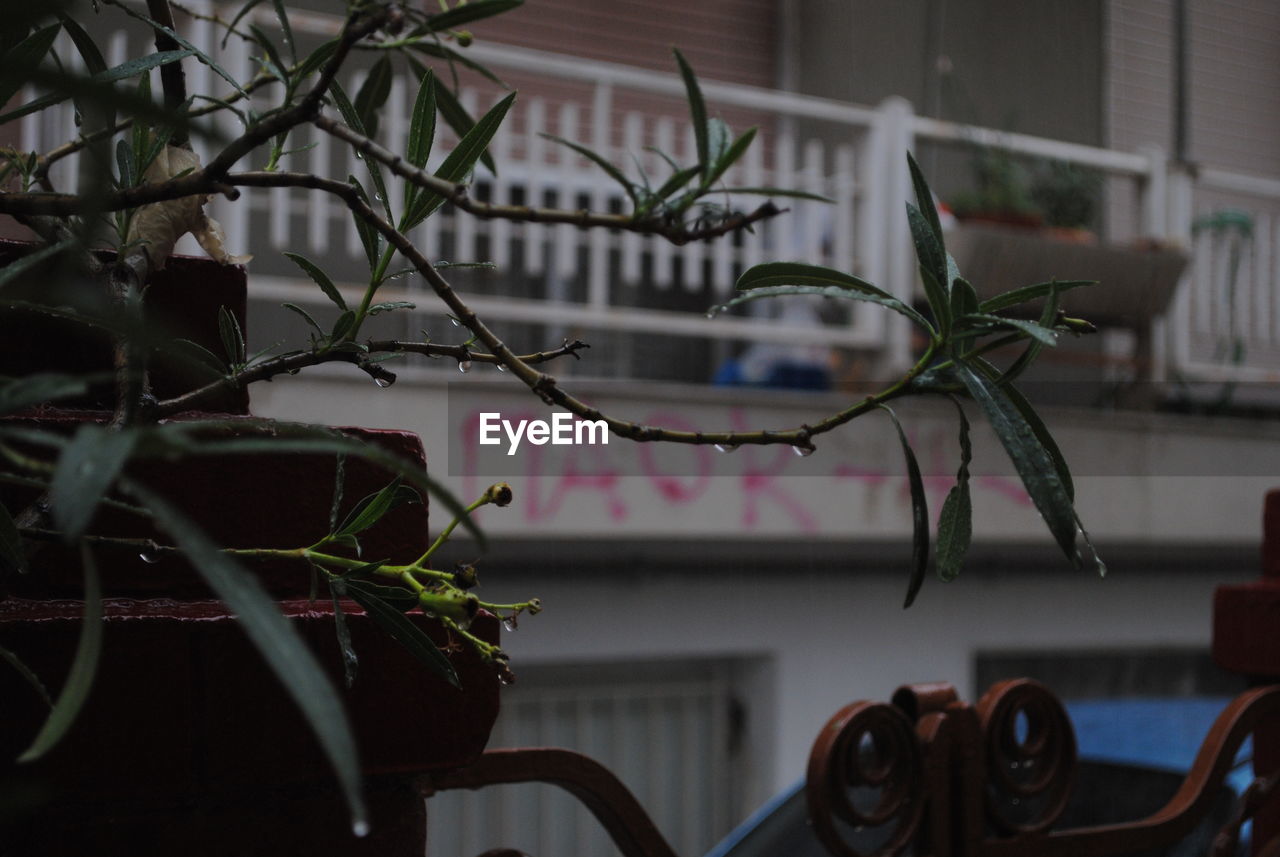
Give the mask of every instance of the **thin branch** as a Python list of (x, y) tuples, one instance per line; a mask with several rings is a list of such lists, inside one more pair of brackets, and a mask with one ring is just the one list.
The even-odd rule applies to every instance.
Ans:
[[(221, 181), (237, 161), (273, 137), (307, 121), (318, 112), (324, 97), (355, 42), (374, 32), (387, 22), (392, 12), (376, 6), (371, 12), (357, 11), (348, 19), (333, 54), (321, 69), (314, 84), (297, 103), (256, 123), (229, 144), (202, 169), (164, 182), (144, 184), (103, 195), (99, 210), (112, 211), (194, 195), (225, 191), (232, 200), (235, 195), (222, 187)], [(40, 193), (0, 193), (0, 213), (30, 215), (67, 216), (79, 213), (84, 207), (84, 198), (75, 194)]]
[[(127, 117), (117, 121), (111, 128), (103, 128), (60, 145), (41, 156), (38, 160), (34, 175), (38, 179), (44, 177), (55, 163), (80, 151), (95, 143), (112, 137), (116, 134), (129, 129), (135, 121), (133, 117)], [(188, 120), (207, 115), (223, 109), (225, 104), (233, 104), (246, 97), (238, 92), (230, 92), (218, 100), (222, 103), (213, 103), (186, 111), (184, 118)], [(245, 94), (251, 94), (261, 87), (279, 80), (274, 76), (263, 71), (241, 87)]]
[(744, 444), (762, 445), (789, 444), (803, 450), (812, 449), (812, 438), (832, 430), (877, 407), (910, 392), (912, 382), (928, 368), (938, 352), (938, 343), (931, 343), (917, 363), (893, 384), (817, 422), (783, 430), (692, 432), (645, 425), (604, 414), (561, 389), (554, 377), (537, 370), (511, 351), (460, 297), (411, 240), (373, 210), (352, 185), (309, 174), (293, 173), (257, 172), (235, 174), (227, 178), (234, 185), (267, 187), (298, 186), (330, 193), (342, 199), (353, 213), (379, 231), (424, 278), (454, 317), (483, 343), (500, 363), (549, 405), (557, 405), (584, 419), (604, 421), (613, 434), (636, 441), (660, 441), (699, 445), (713, 444), (729, 448)]
[(658, 235), (677, 245), (720, 237), (785, 212), (770, 202), (766, 202), (750, 213), (735, 213), (715, 225), (694, 229), (659, 218), (637, 219), (631, 215), (599, 213), (586, 210), (564, 210), (512, 205), (498, 205), (471, 200), (467, 192), (468, 186), (447, 181), (409, 163), (402, 157), (327, 115), (319, 114), (310, 120), (316, 127), (348, 143), (358, 152), (383, 164), (393, 173), (418, 186), (438, 194), (464, 212), (485, 219), (502, 219), (519, 222), (556, 223), (575, 225), (584, 228), (609, 228), (649, 235)]
[[(186, 411), (198, 410), (221, 395), (259, 381), (268, 381), (280, 375), (294, 374), (304, 368), (335, 362), (345, 362), (355, 365), (385, 386), (394, 383), (397, 376), (383, 365), (369, 359), (368, 354), (412, 353), (436, 357), (498, 365), (502, 362), (493, 354), (475, 352), (462, 345), (457, 345), (389, 340), (371, 340), (365, 343), (369, 352), (337, 351), (313, 351), (282, 355), (262, 362), (183, 394), (157, 403), (153, 410), (153, 416), (158, 419)], [(566, 356), (578, 357), (577, 351), (590, 346), (581, 340), (574, 340), (556, 348), (520, 356), (523, 362), (533, 365)]]

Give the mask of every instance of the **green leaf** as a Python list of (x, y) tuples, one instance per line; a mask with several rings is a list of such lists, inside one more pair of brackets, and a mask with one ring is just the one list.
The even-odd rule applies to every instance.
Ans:
[(904, 605), (904, 610), (912, 605), (923, 583), (929, 559), (930, 543), (929, 518), (922, 477), (914, 452), (897, 416), (889, 406), (880, 404), (881, 409), (889, 413), (899, 437), (906, 463), (912, 506), (913, 530), (912, 570)]
[(54, 522), (69, 541), (79, 537), (88, 525), (100, 501), (121, 472), (138, 439), (138, 432), (129, 429), (109, 430), (97, 424), (84, 424), (78, 429), (60, 456), (50, 487), (50, 498)]
[(973, 398), (983, 410), (1010, 458), (1034, 504), (1044, 519), (1051, 533), (1068, 559), (1078, 566), (1080, 559), (1075, 546), (1077, 530), (1071, 496), (1059, 473), (1056, 463), (1020, 410), (1009, 397), (1007, 389), (999, 387), (982, 374), (963, 363), (957, 363), (954, 370)]
[(48, 717), (31, 745), (17, 760), (21, 763), (37, 761), (58, 743), (72, 725), (88, 697), (96, 674), (101, 650), (103, 625), (103, 612), (100, 581), (95, 562), (88, 546), (82, 543), (80, 549), (84, 570), (85, 604), (79, 639), (67, 679)]
[[(465, 138), (475, 127), (476, 121), (447, 86), (438, 86), (436, 92), (439, 112), (449, 126), (460, 139)], [(498, 169), (496, 163), (487, 149), (480, 155), (480, 162), (496, 176)]]
[(368, 315), (372, 316), (384, 312), (393, 311), (399, 309), (413, 309), (417, 307), (414, 303), (405, 301), (393, 301), (374, 304), (369, 307)]
[[(437, 110), (434, 73), (428, 70), (422, 77), (411, 118), (405, 157), (408, 162), (419, 169), (425, 167), (434, 142)], [(404, 187), (404, 204), (403, 211), (407, 213), (412, 208), (421, 188), (406, 180)]]
[[(395, 507), (397, 495), (402, 488), (401, 480), (397, 478), (379, 491), (366, 496), (359, 501), (336, 531), (337, 535), (354, 535), (368, 529), (377, 523), (381, 518)], [(420, 500), (414, 491), (414, 497)]]
[[(456, 64), (474, 71), (507, 91), (511, 88), (490, 69), (482, 64), (472, 60), (464, 54), (436, 41), (418, 41), (408, 45), (411, 49), (427, 56), (444, 60), (452, 66)], [(406, 59), (420, 79), (427, 70), (426, 66), (411, 55), (406, 54)], [(442, 85), (440, 89), (442, 101), (442, 113), (444, 112), (443, 99), (446, 93), (457, 107), (461, 110), (452, 92)], [(460, 135), (466, 132), (457, 126), (452, 126)], [(473, 124), (468, 117), (467, 126)], [(492, 167), (486, 159), (486, 166)]]
[[(1063, 485), (1069, 498), (1074, 502), (1074, 487), (1071, 474), (1064, 457), (1047, 427), (1031, 405), (1016, 387), (1011, 385), (1000, 387), (1021, 415), (1023, 419), (1031, 428), (1037, 438), (1053, 460), (1056, 473)], [(975, 362), (979, 370), (994, 383), (1001, 377), (998, 369), (985, 360), (979, 359)]]
[(403, 587), (379, 585), (364, 579), (350, 577), (355, 572), (348, 572), (344, 577), (348, 589), (358, 589), (363, 592), (374, 596), (404, 612), (410, 611), (418, 605), (418, 598), (415, 593)]
[(681, 189), (700, 173), (700, 167), (696, 165), (691, 167), (675, 170), (654, 193), (657, 198), (666, 199), (672, 194)]
[(729, 187), (723, 189), (722, 193), (734, 194), (776, 196), (814, 201), (826, 203), (834, 203), (835, 199), (819, 194), (791, 189), (772, 187)]
[(740, 159), (756, 136), (757, 128), (751, 127), (740, 136), (719, 156), (707, 178), (706, 185), (712, 185), (718, 181), (729, 168)]
[(983, 301), (979, 305), (980, 312), (993, 313), (1047, 296), (1053, 291), (1060, 295), (1069, 290), (1085, 286), (1096, 285), (1098, 281), (1067, 280), (1069, 281), (1050, 281), (1018, 288)]
[(934, 328), (919, 312), (892, 295), (869, 282), (853, 275), (828, 268), (800, 263), (772, 262), (754, 266), (741, 275), (735, 285), (738, 290), (757, 290), (763, 288), (783, 286), (803, 286), (836, 287), (853, 295), (861, 295), (860, 299), (878, 303), (906, 316), (931, 333)]
[(673, 48), (673, 52), (680, 69), (685, 87), (695, 139), (695, 144), (701, 173), (705, 180), (710, 174), (712, 165), (710, 160), (706, 109), (699, 85), (693, 71), (679, 50)]
[(957, 319), (963, 316), (978, 313), (978, 300), (976, 292), (973, 287), (967, 280), (958, 277), (953, 279), (950, 296), (952, 317)]
[(295, 40), (288, 13), (282, 0), (272, 0), (272, 4), (281, 28), (283, 40), (289, 49), (291, 61), (296, 62), (296, 51)]
[[(1017, 379), (1034, 360), (1038, 355), (1042, 347), (1037, 340), (1031, 339), (1021, 355), (1002, 373), (997, 382), (1002, 386), (1006, 385)], [(1044, 304), (1038, 323), (1043, 327), (1052, 329), (1056, 320), (1059, 303), (1056, 289), (1051, 289)]]
[(425, 23), (432, 32), (439, 32), (459, 27), (469, 23), (506, 12), (521, 6), (524, 0), (471, 0), (469, 2), (429, 17)]
[(184, 49), (152, 53), (111, 68), (100, 74), (93, 76), (92, 80), (100, 83), (120, 81), (132, 78), (157, 67), (181, 60), (196, 53), (195, 49)]
[(1035, 322), (982, 313), (974, 313), (956, 319), (956, 327), (967, 332), (977, 327), (979, 335), (985, 332), (1012, 328), (1049, 347), (1056, 347), (1058, 343), (1056, 332)]
[(368, 137), (375, 139), (379, 123), (378, 112), (385, 104), (390, 93), (392, 77), (392, 69), (390, 59), (384, 54), (371, 68), (356, 95), (353, 104), (354, 110), (359, 117)]
[(232, 19), (227, 26), (227, 30), (222, 39), (221, 46), (224, 50), (230, 38), (233, 34), (236, 27), (244, 17), (258, 5), (263, 1), (261, 0), (247, 0)]
[(969, 468), (972, 458), (972, 448), (970, 438), (970, 424), (959, 401), (952, 398), (958, 412), (960, 424), (959, 437), (961, 459), (956, 478), (956, 483), (950, 490), (942, 506), (938, 525), (936, 567), (939, 578), (945, 582), (951, 582), (960, 572), (972, 539), (972, 508), (969, 484)]
[[(710, 169), (720, 163), (730, 146), (732, 139), (732, 134), (728, 124), (718, 117), (712, 117), (707, 120), (708, 152), (708, 162)], [(711, 184), (710, 174), (705, 184)]]
[(261, 59), (266, 71), (279, 81), (287, 84), (290, 79), (286, 70), (287, 68), (271, 38), (255, 24), (249, 24), (248, 28), (253, 41), (262, 49), (264, 55)]
[[(939, 247), (945, 248), (943, 233), (931, 191), (918, 164), (910, 152), (907, 152), (907, 160), (918, 207), (934, 236)], [(950, 283), (955, 278), (945, 278), (944, 281)]]
[[(462, 182), (469, 176), (508, 112), (516, 96), (513, 92), (501, 100), (482, 117), (466, 134), (445, 159), (435, 174), (439, 178), (452, 182)], [(443, 204), (445, 197), (425, 189), (417, 199), (414, 208), (405, 214), (402, 230), (411, 228), (426, 218)], [(441, 93), (448, 90), (441, 88)]]
[(1091, 539), (1077, 513), (1076, 522), (1082, 539), (1089, 554), (1089, 560), (1094, 566), (1100, 577), (1105, 577), (1107, 572), (1107, 567), (1100, 557)]
[(348, 307), (340, 292), (329, 276), (315, 264), (305, 257), (299, 254), (285, 251), (284, 255), (301, 268), (320, 288), (329, 299), (341, 310), (345, 311)]
[(220, 376), (227, 374), (230, 369), (225, 360), (200, 344), (188, 339), (179, 338), (171, 341), (171, 347), (173, 351), (180, 354), (184, 353), (191, 358), (210, 369), (215, 375)]
[(0, 658), (7, 662), (23, 677), (39, 696), (49, 709), (53, 709), (53, 701), (43, 683), (35, 673), (13, 652), (0, 646)]
[(458, 678), (452, 666), (422, 629), (397, 608), (359, 588), (348, 585), (349, 596), (365, 609), (370, 618), (407, 649), (432, 672), (442, 677), (455, 687), (460, 687)]
[(297, 82), (301, 82), (309, 75), (319, 70), (334, 54), (340, 42), (340, 38), (336, 37), (321, 44), (299, 63), (294, 72), (294, 78)]
[(285, 302), (281, 304), (282, 308), (287, 309), (301, 316), (306, 323), (315, 330), (318, 335), (322, 337), (325, 335), (323, 330), (310, 314), (303, 308), (294, 304)]
[[(92, 38), (74, 18), (63, 13), (58, 13), (58, 18), (66, 32), (73, 42), (90, 75), (99, 75), (107, 70), (106, 63), (97, 45)], [(101, 117), (101, 127), (113, 127), (115, 123), (114, 109), (110, 106), (91, 102), (87, 104), (82, 100), (77, 106), (82, 112), (105, 106), (105, 113)]]
[(329, 336), (331, 342), (337, 342), (347, 335), (354, 325), (356, 315), (354, 311), (349, 310), (342, 313), (337, 319)]
[[(364, 119), (355, 106), (351, 103), (346, 94), (335, 78), (330, 84), (329, 90), (345, 121), (356, 133), (372, 139), (373, 134), (366, 130)], [(378, 162), (372, 158), (362, 157), (374, 185), (375, 192), (389, 220), (393, 219), (389, 204), (388, 192)], [(371, 260), (371, 266), (376, 263)], [(354, 181), (353, 176), (349, 180)]]
[(248, 98), (248, 95), (235, 78), (209, 56), (172, 29), (165, 26), (147, 16), (132, 9), (125, 5), (117, 4), (118, 8), (126, 14), (147, 24), (155, 30), (167, 35), (183, 48), (194, 54), (199, 61), (207, 66), (226, 81), (241, 97)]
[(345, 454), (339, 453), (335, 459), (335, 477), (334, 488), (328, 520), (328, 533), (334, 533), (337, 529), (338, 515), (342, 501), (345, 487), (345, 464), (346, 458)]
[(237, 617), (249, 638), (302, 712), (334, 768), (352, 816), (353, 827), (363, 829), (367, 824), (367, 815), (361, 792), (361, 772), (350, 724), (335, 689), (290, 622), (279, 612), (271, 596), (254, 576), (221, 550), (197, 527), (161, 496), (140, 485), (131, 483), (128, 491), (150, 509), (157, 523), (187, 555), (192, 565), (213, 591)]
[(117, 141), (116, 152), (116, 159), (119, 176), (118, 181), (121, 188), (126, 189), (134, 187), (139, 180), (134, 168), (136, 160), (134, 147), (129, 144), (131, 143), (123, 138)]
[[(381, 255), (382, 237), (380, 233), (362, 217), (352, 212), (353, 220), (366, 255), (371, 272), (377, 267)], [(348, 181), (355, 189), (360, 198), (367, 204), (369, 203), (367, 192), (361, 183), (353, 176), (349, 175)]]
[(927, 299), (934, 316), (938, 323), (940, 333), (945, 337), (949, 331), (951, 323), (949, 293), (947, 286), (947, 264), (945, 254), (925, 218), (915, 206), (907, 203), (908, 219)]
[(9, 572), (26, 573), (29, 569), (20, 534), (10, 513), (6, 507), (0, 504), (0, 572), (9, 573)]
[(0, 75), (0, 107), (8, 103), (27, 81), (23, 71), (27, 69), (34, 69), (49, 52), (61, 28), (61, 24), (52, 24), (33, 33), (4, 54), (3, 71)]
[(220, 338), (229, 362), (233, 365), (243, 363), (245, 354), (245, 341), (236, 316), (224, 306), (219, 306), (218, 321)]
[(49, 373), (38, 373), (17, 378), (0, 387), (0, 416), (9, 415), (31, 406), (66, 398), (82, 395), (88, 391), (89, 379), (84, 376), (74, 376)]
[(571, 149), (599, 166), (605, 173), (622, 187), (632, 202), (634, 207), (638, 208), (640, 204), (636, 186), (614, 165), (601, 155), (583, 146), (553, 134), (541, 133), (540, 136), (565, 146)]
[(358, 668), (358, 657), (353, 647), (348, 626), (339, 599), (347, 596), (346, 583), (341, 579), (330, 580), (331, 598), (334, 612), (335, 632), (343, 662), (345, 686), (349, 689), (353, 686)]

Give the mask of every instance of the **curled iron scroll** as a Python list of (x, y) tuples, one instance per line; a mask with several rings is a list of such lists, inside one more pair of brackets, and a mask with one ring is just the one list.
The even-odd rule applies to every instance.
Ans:
[(1046, 831), (1059, 817), (1066, 805), (1075, 778), (1076, 746), (1074, 731), (1063, 705), (1045, 686), (1027, 678), (997, 683), (983, 697), (977, 706), (983, 732), (986, 758), (986, 804), (989, 821), (1005, 834)]
[(810, 819), (817, 835), (830, 853), (844, 857), (867, 857), (900, 854), (919, 829), (925, 803), (922, 752), (912, 724), (901, 710), (888, 704), (861, 702), (846, 706), (827, 723), (815, 742), (810, 755), (806, 788)]

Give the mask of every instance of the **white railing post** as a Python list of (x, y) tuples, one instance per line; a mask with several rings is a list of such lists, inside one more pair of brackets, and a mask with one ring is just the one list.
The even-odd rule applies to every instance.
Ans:
[[(1140, 231), (1143, 236), (1159, 241), (1167, 241), (1169, 230), (1168, 190), (1169, 166), (1167, 156), (1161, 147), (1149, 144), (1140, 148), (1137, 152), (1147, 160), (1147, 167), (1140, 183), (1141, 205), (1141, 218)], [(1165, 381), (1167, 377), (1169, 347), (1168, 340), (1172, 333), (1165, 317), (1148, 319), (1149, 328), (1138, 332), (1139, 350), (1148, 352), (1137, 356), (1150, 362), (1147, 371), (1139, 370), (1139, 377), (1157, 383)]]
[[(589, 235), (588, 305), (602, 313), (607, 311), (610, 303), (609, 288), (610, 283), (609, 258), (610, 234), (604, 230), (596, 229)], [(592, 145), (595, 151), (609, 160), (613, 153), (611, 127), (612, 120), (613, 86), (608, 83), (596, 83), (592, 106)], [(597, 211), (607, 211), (608, 197), (602, 174), (598, 179), (592, 182), (591, 199), (593, 208)], [(591, 171), (596, 169), (594, 165), (590, 165)]]
[[(1189, 253), (1193, 250), (1192, 222), (1194, 217), (1193, 198), (1193, 176), (1188, 168), (1166, 164), (1166, 239), (1178, 245)], [(1194, 259), (1184, 272), (1175, 292), (1166, 337), (1168, 348), (1166, 359), (1167, 366), (1176, 370), (1190, 363), (1190, 344), (1192, 336), (1192, 291), (1197, 285), (1193, 276), (1199, 268)]]

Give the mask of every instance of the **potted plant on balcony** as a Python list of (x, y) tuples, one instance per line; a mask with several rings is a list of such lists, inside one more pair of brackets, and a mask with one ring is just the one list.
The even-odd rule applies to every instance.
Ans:
[(985, 148), (973, 163), (979, 191), (958, 196), (952, 205), (959, 221), (949, 242), (958, 264), (971, 275), (980, 296), (989, 297), (1024, 282), (1053, 277), (1098, 280), (1098, 287), (1078, 291), (1065, 299), (1066, 309), (1093, 321), (1132, 328), (1144, 337), (1153, 321), (1165, 313), (1187, 262), (1186, 253), (1150, 239), (1131, 246), (1098, 242), (1087, 228), (1094, 220), (1102, 184), (1099, 174), (1079, 165), (1054, 160), (1043, 165), (1034, 179), (1006, 150)]
[[(634, 440), (716, 445), (787, 443), (806, 456), (823, 434), (867, 413), (887, 411), (902, 442), (914, 510), (909, 605), (924, 582), (933, 542), (923, 483), (911, 446), (889, 405), (906, 395), (967, 396), (990, 421), (1059, 546), (1074, 564), (1102, 569), (1075, 511), (1069, 470), (1048, 431), (1012, 383), (1025, 364), (1066, 329), (1056, 311), (1061, 292), (1084, 283), (1040, 282), (982, 301), (951, 260), (925, 178), (910, 161), (917, 203), (908, 213), (928, 297), (924, 313), (852, 274), (800, 263), (770, 262), (743, 272), (732, 305), (799, 293), (871, 303), (909, 318), (925, 335), (918, 361), (896, 381), (813, 424), (784, 429), (688, 431), (642, 424), (595, 410), (541, 368), (586, 347), (579, 342), (516, 355), (407, 235), (448, 203), (462, 215), (626, 230), (679, 243), (720, 238), (782, 213), (771, 201), (745, 212), (719, 203), (725, 173), (753, 141), (709, 114), (693, 72), (677, 52), (696, 143), (696, 163), (678, 165), (659, 183), (632, 179), (602, 154), (568, 143), (623, 185), (631, 212), (566, 211), (476, 202), (466, 188), (515, 95), (473, 119), (417, 56), (468, 66), (469, 25), (517, 6), (519, 0), (474, 0), (432, 13), (384, 2), (351, 3), (328, 41), (300, 56), (282, 4), (271, 32), (252, 0), (223, 28), (259, 54), (254, 77), (241, 82), (181, 34), (166, 0), (148, 0), (147, 11), (107, 0), (98, 11), (20, 7), (0, 40), (0, 103), (34, 86), (0, 121), (71, 105), (82, 124), (71, 139), (40, 152), (0, 151), (0, 210), (30, 227), (38, 243), (0, 259), (0, 310), (14, 334), (0, 397), (0, 480), (9, 488), (0, 507), (0, 555), (7, 597), (0, 601), (0, 642), (9, 680), (31, 686), (4, 696), (6, 747), (22, 752), (3, 777), (22, 811), (49, 804), (51, 784), (32, 773), (46, 762), (78, 776), (73, 801), (21, 828), (27, 849), (41, 854), (132, 846), (139, 835), (181, 838), (187, 853), (218, 853), (288, 840), (291, 851), (355, 853), (336, 829), (399, 833), (418, 822), (404, 777), (428, 764), (461, 764), (483, 742), (507, 660), (496, 644), (496, 615), (511, 619), (538, 604), (485, 605), (472, 592), (474, 568), (435, 568), (436, 550), (459, 525), (480, 534), (469, 514), (512, 497), (500, 484), (466, 507), (429, 478), (414, 439), (252, 419), (244, 389), (327, 363), (347, 363), (383, 387), (397, 380), (386, 361), (409, 354), (499, 365), (540, 399)], [(240, 187), (303, 188), (342, 200), (366, 254), (369, 274), (359, 302), (349, 305), (327, 271), (299, 254), (290, 256), (334, 306), (323, 319), (301, 311), (310, 339), (273, 353), (249, 355), (244, 343), (243, 278), (203, 206), (212, 193), (235, 198)], [(414, 270), (469, 337), (458, 343), (378, 340), (362, 332), (369, 317), (406, 308), (376, 295), (404, 267)], [(969, 422), (958, 400), (961, 465), (937, 527), (937, 573), (946, 580), (958, 574), (970, 541)], [(361, 176), (333, 177), (282, 170), (290, 132), (308, 123), (349, 148), (362, 164)], [(391, 152), (370, 138), (386, 99), (391, 63), (408, 52), (420, 81), (402, 152)], [(96, 14), (122, 15), (154, 31), (157, 51), (108, 67), (86, 21)], [(337, 75), (359, 47), (377, 57), (354, 98), (340, 87)], [(385, 647), (345, 699), (335, 688), (358, 650)], [(226, 91), (186, 93), (181, 62), (199, 60)], [(994, 342), (1027, 342), (1027, 359), (1004, 371), (982, 357)], [(169, 259), (176, 239), (193, 232), (216, 262)], [(459, 142), (429, 171), (437, 117), (454, 126)], [(84, 182), (65, 190), (53, 179), (52, 166), (79, 154)], [(451, 519), (434, 541), (426, 542), (427, 494)], [(80, 56), (84, 73), (51, 58), (60, 34)], [(230, 140), (204, 124), (216, 112), (242, 121)], [(202, 165), (188, 145), (193, 133), (208, 134), (213, 155)], [(340, 787), (319, 797), (315, 776), (328, 765)], [(1034, 322), (1008, 314), (1030, 300), (1046, 304)], [(150, 71), (160, 71), (163, 105), (151, 98)], [(159, 719), (139, 732), (135, 702)], [(456, 678), (467, 696), (438, 706)], [(428, 738), (455, 755), (425, 759)], [(13, 712), (31, 703), (40, 725)], [(421, 838), (411, 833), (398, 846), (407, 854)], [(346, 802), (346, 816), (330, 809), (335, 794)], [(384, 838), (363, 847), (392, 854)], [(156, 809), (174, 822), (158, 833)], [(41, 679), (66, 675), (53, 693)], [(354, 721), (367, 764), (357, 761)], [(246, 637), (227, 630), (233, 612)], [(327, 670), (313, 652), (330, 648)], [(273, 96), (270, 109), (249, 96)]]

